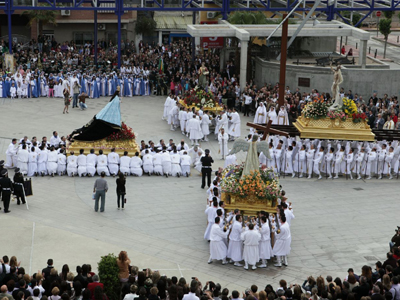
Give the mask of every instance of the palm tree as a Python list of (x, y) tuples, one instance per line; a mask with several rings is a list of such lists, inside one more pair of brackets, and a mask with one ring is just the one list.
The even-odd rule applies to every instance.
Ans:
[(28, 11), (24, 11), (23, 14), (28, 16), (29, 20), (28, 25), (30, 27), (36, 23), (37, 25), (38, 23), (38, 29), (39, 35), (43, 35), (43, 26), (47, 24), (52, 24), (56, 26), (57, 26), (57, 16), (60, 12), (56, 10), (30, 10)]
[[(257, 25), (270, 23), (266, 18), (266, 16), (261, 12), (236, 11), (228, 17), (228, 21), (232, 24), (239, 25), (245, 25), (245, 24), (249, 25), (253, 24)], [(247, 64), (247, 71), (246, 78), (248, 82), (251, 77), (252, 72), (251, 55), (252, 46), (253, 42), (256, 37), (251, 37), (248, 45)], [(235, 64), (240, 67), (240, 57), (238, 48), (236, 48), (235, 59)], [(240, 68), (236, 68), (237, 74)]]

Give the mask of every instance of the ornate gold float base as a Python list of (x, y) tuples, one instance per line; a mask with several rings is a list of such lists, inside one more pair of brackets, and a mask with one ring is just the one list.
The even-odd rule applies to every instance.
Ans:
[(232, 211), (230, 210), (238, 209), (245, 215), (256, 216), (259, 211), (265, 211), (271, 213), (276, 213), (277, 201), (271, 201), (264, 199), (258, 199), (255, 195), (251, 195), (247, 197), (241, 197), (237, 195), (230, 193), (222, 193), (221, 200), (225, 202), (225, 210)]
[(332, 120), (329, 118), (315, 120), (315, 119), (306, 118), (302, 115), (301, 117), (297, 119), (294, 125), (300, 133), (300, 138), (327, 139), (332, 139), (358, 141), (374, 141), (375, 137), (371, 130), (369, 125), (364, 121), (357, 123), (353, 123), (352, 119), (348, 119), (344, 121), (337, 119)]
[[(203, 111), (207, 111), (212, 112), (215, 114), (217, 114), (224, 109), (220, 106), (217, 106), (212, 108), (204, 107), (203, 106)], [(179, 103), (182, 106), (186, 108), (191, 110), (194, 107), (196, 110), (197, 112), (199, 109), (199, 107), (193, 105), (189, 106), (185, 104), (183, 100), (180, 100)]]
[(103, 150), (103, 154), (107, 154), (110, 153), (112, 148), (115, 148), (115, 152), (119, 154), (120, 156), (123, 155), (124, 151), (128, 151), (128, 154), (130, 157), (135, 155), (135, 152), (140, 152), (139, 148), (135, 140), (123, 141), (106, 141), (106, 138), (101, 140), (93, 141), (75, 141), (67, 145), (67, 154), (69, 155), (70, 151), (74, 151), (75, 155), (79, 155), (80, 148), (85, 150), (85, 154), (89, 154), (91, 149), (95, 149), (95, 154), (98, 154), (98, 150)]

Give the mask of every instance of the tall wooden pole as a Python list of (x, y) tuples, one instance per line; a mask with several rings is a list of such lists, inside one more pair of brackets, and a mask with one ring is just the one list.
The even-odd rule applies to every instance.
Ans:
[[(278, 102), (279, 106), (280, 107), (284, 105), (285, 92), (285, 88), (286, 66), (287, 53), (288, 31), (288, 19), (283, 23), (282, 27), (281, 46), (280, 71), (279, 88), (279, 98)], [(284, 14), (282, 17), (283, 19), (286, 18), (287, 14)]]

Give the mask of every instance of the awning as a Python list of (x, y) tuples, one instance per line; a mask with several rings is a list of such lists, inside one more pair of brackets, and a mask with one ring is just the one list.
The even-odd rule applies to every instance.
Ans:
[(160, 30), (161, 29), (165, 29), (172, 30), (177, 29), (186, 31), (187, 25), (193, 24), (192, 23), (192, 15), (187, 16), (169, 15), (165, 15), (165, 13), (162, 14), (164, 15), (158, 14), (154, 14), (154, 20), (157, 24), (157, 25), (156, 29)]

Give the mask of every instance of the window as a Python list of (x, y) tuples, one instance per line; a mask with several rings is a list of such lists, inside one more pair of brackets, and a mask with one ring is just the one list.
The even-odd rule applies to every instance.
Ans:
[(74, 41), (76, 44), (77, 45), (83, 45), (87, 42), (92, 43), (93, 41), (93, 33), (89, 32), (76, 32), (78, 33), (74, 33)]

